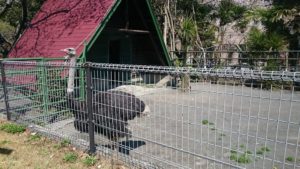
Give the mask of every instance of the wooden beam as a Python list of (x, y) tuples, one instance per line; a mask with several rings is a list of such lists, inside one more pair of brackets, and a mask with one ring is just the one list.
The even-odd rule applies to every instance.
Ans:
[(150, 34), (150, 31), (146, 30), (142, 30), (128, 29), (118, 29), (118, 31), (123, 32), (133, 33), (146, 34)]
[(138, 34), (150, 34), (150, 31), (146, 30), (131, 29), (121, 28), (106, 28), (106, 31), (117, 32), (133, 33)]

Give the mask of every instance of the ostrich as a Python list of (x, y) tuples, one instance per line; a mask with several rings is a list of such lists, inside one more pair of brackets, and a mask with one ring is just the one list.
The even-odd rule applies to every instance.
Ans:
[[(125, 137), (127, 138), (131, 136), (131, 131), (127, 128), (129, 120), (132, 120), (136, 117), (144, 116), (149, 112), (149, 108), (145, 104), (144, 102), (133, 95), (125, 92), (119, 91), (99, 91), (93, 93), (92, 98), (92, 106), (93, 116), (95, 127), (95, 132), (100, 134), (106, 137), (114, 143), (118, 143), (118, 139)], [(75, 49), (71, 48), (62, 50), (67, 53), (66, 59), (70, 59), (70, 64), (68, 85), (67, 94), (67, 106), (72, 112), (75, 118), (74, 123), (75, 129), (81, 132), (88, 132), (88, 121), (87, 106), (85, 101), (79, 101), (74, 98), (74, 82), (75, 72), (76, 56)]]

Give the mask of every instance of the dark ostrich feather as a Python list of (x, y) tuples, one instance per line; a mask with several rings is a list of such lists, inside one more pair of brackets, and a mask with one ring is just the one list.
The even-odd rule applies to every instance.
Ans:
[[(107, 91), (103, 92), (97, 92), (93, 94), (92, 103), (93, 117), (95, 125), (95, 132), (105, 136), (111, 140), (116, 140), (120, 138), (130, 136), (131, 132), (127, 129), (128, 121), (133, 119), (138, 116), (142, 115), (142, 113), (145, 109), (145, 105), (143, 101), (131, 94), (119, 91)], [(74, 125), (75, 129), (82, 132), (88, 132), (88, 124), (87, 106), (85, 101), (79, 101), (73, 98), (72, 95), (68, 95), (68, 106), (73, 113), (75, 118)]]

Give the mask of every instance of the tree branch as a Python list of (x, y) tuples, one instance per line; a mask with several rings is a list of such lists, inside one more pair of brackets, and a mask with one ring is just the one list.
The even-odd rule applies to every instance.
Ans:
[(0, 19), (3, 15), (4, 16), (5, 13), (11, 8), (13, 0), (6, 0), (6, 5), (5, 3), (4, 10), (3, 8), (0, 12)]

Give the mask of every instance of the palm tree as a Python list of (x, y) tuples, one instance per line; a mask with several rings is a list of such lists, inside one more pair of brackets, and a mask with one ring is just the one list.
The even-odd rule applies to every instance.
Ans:
[(197, 39), (197, 33), (198, 31), (196, 23), (195, 23), (191, 17), (186, 18), (182, 19), (182, 21), (180, 25), (179, 35), (181, 42), (182, 46), (183, 54), (182, 66), (186, 66), (188, 54), (188, 51), (195, 46)]
[[(184, 18), (181, 23), (180, 26), (179, 36), (181, 41), (183, 51), (182, 66), (187, 66), (188, 51), (196, 45), (197, 37), (197, 33), (198, 33), (196, 24), (191, 17), (187, 17), (189, 18)], [(185, 92), (189, 90), (190, 88), (190, 77), (186, 74), (181, 76), (181, 89)]]

